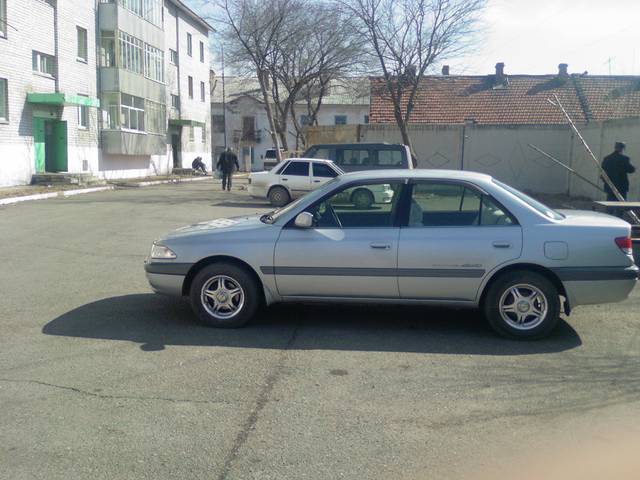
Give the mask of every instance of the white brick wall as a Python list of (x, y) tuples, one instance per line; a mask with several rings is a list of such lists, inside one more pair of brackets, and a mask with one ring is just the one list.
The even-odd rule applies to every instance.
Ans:
[[(8, 0), (7, 5), (7, 19), (12, 28), (7, 28), (7, 38), (0, 38), (0, 77), (8, 79), (9, 124), (0, 124), (0, 185), (28, 184), (35, 169), (33, 147), (32, 119), (34, 107), (26, 102), (27, 92), (54, 93), (56, 89), (56, 80), (32, 72), (32, 50), (55, 55), (54, 5), (58, 4), (58, 83), (60, 92), (68, 94), (85, 94), (96, 98), (95, 37), (95, 6), (88, 0), (68, 0), (56, 2), (49, 2), (42, 0)], [(67, 121), (69, 158), (68, 165), (70, 172), (82, 172), (82, 160), (87, 160), (93, 169), (98, 169), (97, 156), (98, 140), (96, 108), (90, 110), (90, 130), (80, 132), (77, 127), (77, 107), (67, 106), (63, 108), (35, 107), (39, 110), (50, 111), (61, 120)], [(76, 61), (76, 24), (88, 29), (89, 61), (86, 65)]]

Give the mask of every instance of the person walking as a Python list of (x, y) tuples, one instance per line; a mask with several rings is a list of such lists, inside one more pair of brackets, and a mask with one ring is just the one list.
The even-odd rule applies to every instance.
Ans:
[[(602, 164), (602, 168), (605, 172), (622, 197), (626, 200), (629, 189), (629, 184), (628, 175), (635, 172), (635, 167), (631, 164), (629, 156), (622, 154), (626, 147), (625, 143), (621, 142), (616, 142), (614, 148), (614, 152), (604, 158)], [(607, 195), (607, 201), (618, 201), (609, 185), (605, 182), (604, 188)], [(608, 208), (608, 213), (622, 217), (623, 210), (616, 208)]]
[(231, 190), (232, 182), (232, 176), (235, 168), (239, 170), (238, 160), (236, 155), (231, 148), (227, 148), (227, 150), (221, 153), (218, 160), (217, 165), (217, 169), (222, 170), (222, 189), (229, 191)]

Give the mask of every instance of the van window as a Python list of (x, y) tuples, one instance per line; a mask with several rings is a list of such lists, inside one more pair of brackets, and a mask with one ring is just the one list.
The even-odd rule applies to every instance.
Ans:
[(379, 150), (377, 153), (377, 165), (391, 167), (404, 167), (403, 163), (402, 152), (398, 150)]
[(366, 165), (370, 165), (371, 161), (369, 153), (369, 150), (361, 149), (341, 149), (336, 153), (338, 153), (336, 162), (338, 165), (355, 166)]

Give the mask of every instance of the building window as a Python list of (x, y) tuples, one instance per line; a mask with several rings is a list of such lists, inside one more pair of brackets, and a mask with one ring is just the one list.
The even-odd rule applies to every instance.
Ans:
[(189, 140), (190, 142), (194, 142), (195, 138), (195, 126), (190, 126), (189, 131)]
[(180, 107), (180, 97), (177, 95), (175, 95), (171, 94), (171, 106), (176, 109), (179, 109)]
[(369, 123), (369, 115), (364, 115), (364, 123), (367, 124)]
[(6, 37), (7, 27), (6, 1), (7, 0), (0, 0), (0, 37)]
[(139, 74), (143, 74), (143, 56), (144, 42), (124, 32), (120, 31), (119, 33), (120, 59), (120, 68), (126, 69)]
[(170, 56), (170, 63), (174, 65), (178, 65), (178, 52), (175, 50), (171, 49), (169, 50)]
[[(78, 129), (89, 129), (89, 107), (85, 105), (78, 105), (77, 109), (78, 111)], [(89, 98), (86, 95), (78, 94), (78, 96), (85, 98)]]
[(205, 62), (205, 51), (204, 44), (201, 40), (199, 44), (200, 48), (200, 62), (203, 63)]
[(103, 67), (116, 67), (116, 56), (115, 35), (115, 31), (105, 31), (101, 31), (100, 52), (100, 65)]
[(166, 124), (165, 105), (147, 100), (145, 110), (147, 131), (151, 133), (162, 134), (166, 133)]
[(202, 139), (202, 144), (205, 145), (207, 144), (207, 134), (206, 125), (203, 125), (201, 129)]
[(206, 89), (205, 82), (200, 81), (200, 87), (201, 101), (204, 102), (205, 102), (206, 98)]
[(190, 56), (192, 56), (193, 45), (192, 44), (192, 35), (189, 33), (187, 33), (187, 54)]
[(149, 78), (158, 82), (164, 83), (164, 52), (161, 50), (146, 44), (144, 45), (145, 53), (145, 77)]
[(213, 132), (219, 133), (223, 133), (225, 130), (225, 116), (223, 115), (214, 114), (213, 116), (212, 114), (212, 128)]
[(121, 106), (122, 128), (129, 130), (143, 132), (145, 131), (145, 102), (143, 98), (137, 97), (123, 93), (121, 96)]
[(55, 57), (50, 55), (35, 51), (32, 51), (32, 65), (33, 71), (39, 73), (47, 75), (52, 76), (54, 75), (54, 71)]
[(302, 126), (306, 126), (310, 125), (310, 119), (309, 115), (300, 115), (300, 125)]
[(334, 124), (337, 125), (346, 125), (347, 123), (347, 116), (345, 115), (335, 115), (334, 118)]
[(189, 99), (193, 99), (194, 93), (193, 77), (189, 76), (188, 77), (188, 93)]
[[(162, 0), (119, 0), (119, 4), (128, 10), (150, 22), (159, 27), (162, 27)], [(112, 3), (114, 0), (100, 0), (104, 3)]]
[(0, 120), (5, 122), (9, 120), (8, 111), (8, 83), (6, 79), (0, 78)]
[(77, 59), (87, 63), (88, 60), (88, 37), (87, 30), (81, 27), (77, 27)]
[(119, 94), (114, 92), (103, 93), (101, 101), (102, 115), (102, 128), (107, 129), (118, 129), (120, 126), (120, 103)]

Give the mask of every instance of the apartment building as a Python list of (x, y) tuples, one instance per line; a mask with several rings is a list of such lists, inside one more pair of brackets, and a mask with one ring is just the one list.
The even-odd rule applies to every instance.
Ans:
[(67, 172), (73, 174), (88, 174), (107, 179), (166, 174), (176, 167), (187, 166), (196, 155), (210, 162), (209, 127), (210, 123), (209, 76), (209, 25), (179, 0), (0, 0), (0, 185), (26, 184), (38, 173)]
[(28, 184), (33, 174), (62, 171), (85, 172), (97, 171), (99, 162), (98, 109), (95, 44), (96, 6), (85, 0), (68, 0), (59, 2), (38, 0), (0, 0), (0, 185)]

